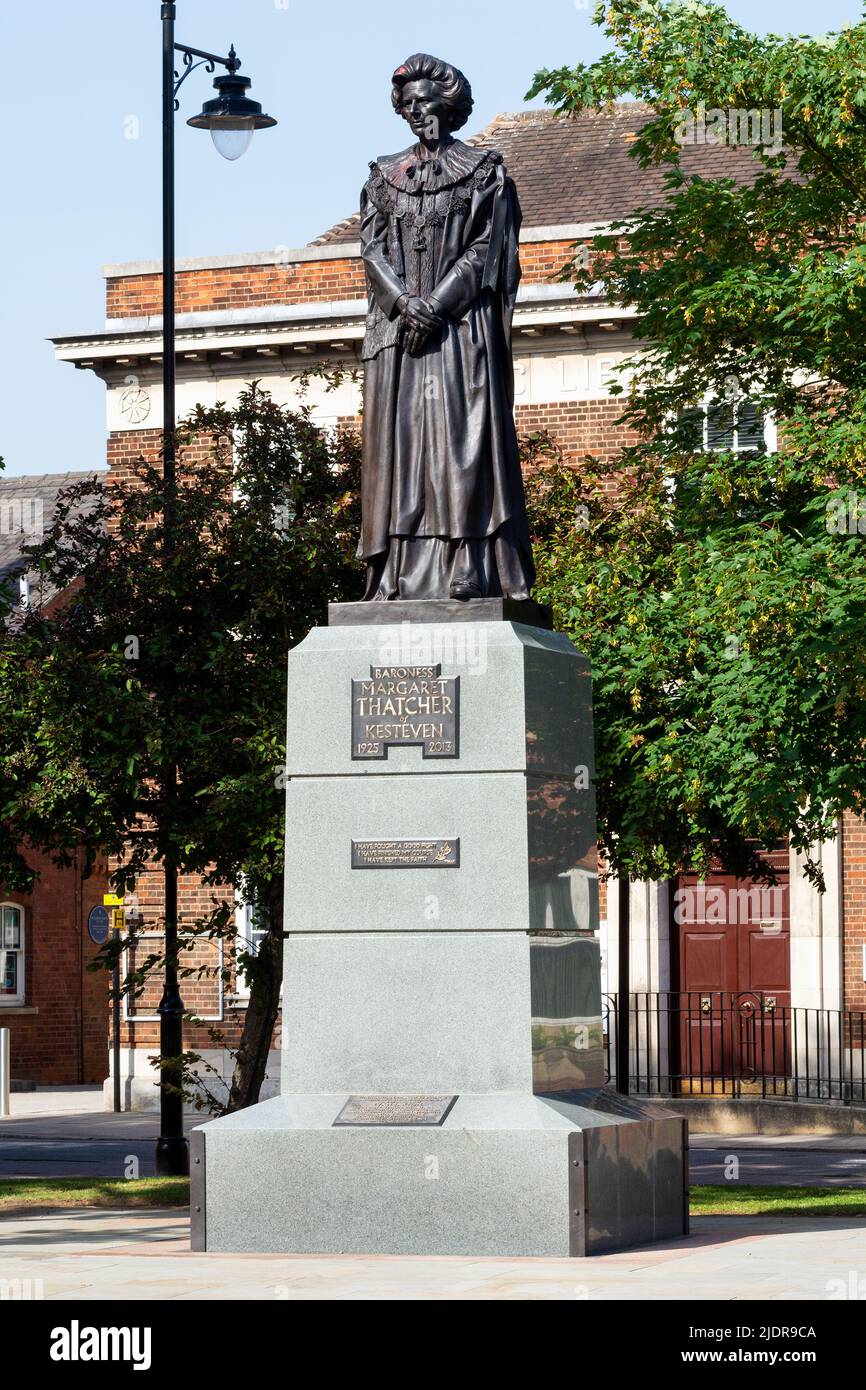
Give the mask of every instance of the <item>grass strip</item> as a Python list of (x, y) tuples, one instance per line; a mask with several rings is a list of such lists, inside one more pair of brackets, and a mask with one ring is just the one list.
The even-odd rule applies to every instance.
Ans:
[(0, 1215), (33, 1209), (92, 1208), (138, 1209), (176, 1207), (187, 1207), (189, 1203), (189, 1180), (168, 1177), (152, 1177), (136, 1179), (101, 1179), (89, 1177), (0, 1179)]
[(732, 1183), (727, 1184), (692, 1186), (690, 1190), (690, 1210), (692, 1215), (790, 1216), (837, 1217), (866, 1217), (866, 1188), (797, 1186), (763, 1186)]

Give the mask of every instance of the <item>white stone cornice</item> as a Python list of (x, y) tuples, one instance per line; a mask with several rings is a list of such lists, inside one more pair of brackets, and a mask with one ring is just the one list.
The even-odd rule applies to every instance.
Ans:
[(521, 228), (520, 243), (530, 243), (568, 241), (582, 241), (608, 232), (613, 224), (606, 223), (582, 222), (584, 223), (554, 224), (537, 227)]
[[(360, 242), (354, 241), (346, 243), (294, 248), (278, 246), (266, 251), (230, 253), (217, 256), (180, 259), (175, 262), (176, 273), (217, 269), (225, 269), (275, 265), (288, 265), (306, 262), (352, 259), (360, 256)], [(102, 267), (103, 278), (111, 279), (160, 274), (162, 270), (162, 260), (147, 260), (124, 263), (107, 264)]]
[[(336, 339), (356, 342), (363, 337), (367, 307), (366, 300), (360, 299), (196, 312), (176, 316), (177, 352), (212, 351), (301, 344), (328, 345)], [(534, 283), (520, 286), (514, 322), (517, 331), (530, 325), (545, 326), (588, 324), (606, 319), (631, 320), (637, 316), (634, 307), (613, 307), (599, 296), (580, 296), (571, 285)], [(82, 364), (116, 358), (152, 355), (161, 348), (162, 316), (109, 319), (103, 330), (86, 334), (61, 335), (51, 338), (57, 359)]]

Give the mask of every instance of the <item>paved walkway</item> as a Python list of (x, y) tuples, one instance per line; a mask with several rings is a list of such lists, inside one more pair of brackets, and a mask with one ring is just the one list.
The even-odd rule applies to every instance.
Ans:
[(65, 1086), (40, 1087), (36, 1090), (27, 1092), (12, 1092), (10, 1099), (10, 1116), (0, 1118), (0, 1126), (9, 1121), (31, 1116), (54, 1117), (72, 1113), (81, 1114), (104, 1111), (104, 1095), (102, 1085), (77, 1087)]
[(187, 1220), (174, 1212), (125, 1213), (88, 1211), (6, 1218), (0, 1224), (0, 1280), (41, 1280), (33, 1291), (47, 1300), (70, 1298), (84, 1300), (433, 1300), (721, 1300), (822, 1301), (832, 1297), (866, 1297), (866, 1279), (863, 1274), (866, 1224), (843, 1220), (705, 1217), (695, 1220), (693, 1236), (629, 1252), (583, 1260), (319, 1256), (200, 1255), (187, 1250)]

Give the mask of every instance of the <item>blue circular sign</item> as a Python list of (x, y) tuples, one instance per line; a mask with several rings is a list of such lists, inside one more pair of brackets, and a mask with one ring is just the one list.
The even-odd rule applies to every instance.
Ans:
[(94, 906), (90, 911), (88, 918), (88, 933), (92, 941), (99, 946), (103, 944), (108, 940), (110, 929), (110, 917), (109, 912), (104, 906)]

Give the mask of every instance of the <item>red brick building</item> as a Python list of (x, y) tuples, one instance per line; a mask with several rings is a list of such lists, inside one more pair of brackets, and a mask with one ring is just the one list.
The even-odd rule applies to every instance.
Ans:
[[(523, 274), (514, 323), (516, 419), (521, 432), (547, 427), (576, 461), (585, 453), (613, 458), (624, 440), (615, 423), (621, 408), (609, 389), (612, 369), (640, 345), (640, 329), (630, 306), (606, 303), (597, 292), (580, 295), (557, 275), (576, 242), (586, 242), (609, 222), (663, 196), (661, 170), (642, 170), (627, 156), (642, 114), (639, 105), (626, 105), (606, 115), (586, 114), (574, 121), (538, 111), (498, 117), (474, 142), (499, 148), (518, 187), (524, 214), (521, 247)], [(729, 990), (822, 1010), (866, 1009), (866, 833), (862, 822), (848, 817), (836, 840), (822, 849), (828, 891), (821, 897), (801, 877), (795, 855), (786, 853), (781, 897), (769, 903), (748, 896), (748, 885), (726, 886), (745, 913), (733, 921), (701, 917), (676, 921), (669, 884), (632, 884), (631, 984), (637, 991)], [(179, 262), (177, 288), (178, 410), (234, 399), (247, 381), (258, 377), (279, 402), (298, 402), (303, 370), (312, 362), (358, 367), (367, 304), (355, 217), (350, 217), (309, 245)], [(107, 384), (108, 470), (119, 478), (140, 455), (158, 458), (161, 424), (161, 267), (156, 262), (105, 267), (107, 319), (102, 331), (54, 339), (58, 358), (95, 373)], [(124, 1070), (129, 1101), (155, 1105), (156, 1092), (147, 1059), (158, 1037), (154, 998), (124, 1020)], [(213, 1024), (231, 1041), (244, 1008), (243, 990), (227, 995), (215, 979), (186, 1000), (208, 1021), (190, 1031), (189, 1041), (221, 1070), (230, 1064), (207, 1030)], [(747, 180), (755, 168), (748, 148), (695, 146), (683, 150), (685, 168)], [(359, 388), (348, 380), (335, 391), (309, 385), (305, 398), (323, 425), (358, 419)], [(616, 924), (616, 885), (602, 899), (602, 939), (611, 989), (616, 982), (616, 931), (607, 932), (607, 919)], [(142, 888), (141, 898), (147, 930), (159, 932), (159, 894)], [(182, 892), (182, 911), (190, 921), (202, 889), (189, 883)], [(348, 204), (365, 171), (346, 172)], [(275, 1053), (269, 1086), (276, 1083), (279, 1055)]]
[[(31, 892), (25, 895), (0, 884), (0, 1026), (10, 1029), (12, 1080), (47, 1085), (71, 1085), (103, 1082), (106, 1074), (106, 1034), (108, 1023), (108, 976), (86, 969), (99, 950), (86, 931), (90, 908), (101, 905), (108, 885), (106, 864), (98, 864), (88, 876), (77, 857), (69, 868), (57, 868), (48, 857), (24, 848), (24, 855), (39, 875)], [(0, 479), (0, 582), (9, 586), (16, 601), (27, 604), (34, 576), (28, 572), (21, 553), (22, 543), (35, 541), (51, 520), (59, 491), (92, 475), (81, 472)]]
[(10, 1028), (12, 1079), (46, 1086), (102, 1083), (107, 1072), (108, 976), (103, 972), (87, 972), (99, 949), (88, 935), (87, 924), (91, 907), (101, 906), (109, 885), (104, 862), (87, 878), (77, 860), (70, 868), (57, 868), (45, 855), (31, 854), (27, 856), (40, 875), (31, 893), (24, 894), (0, 888), (0, 912), (3, 918), (2, 975), (0, 979), (0, 1027)]

